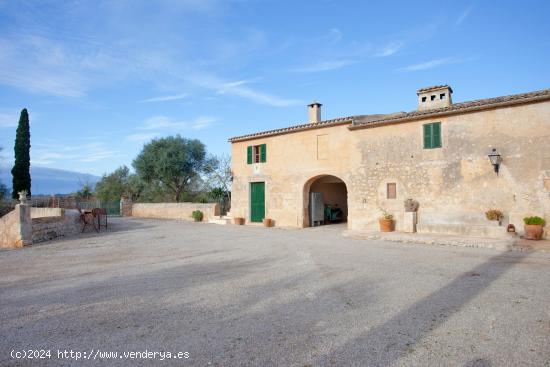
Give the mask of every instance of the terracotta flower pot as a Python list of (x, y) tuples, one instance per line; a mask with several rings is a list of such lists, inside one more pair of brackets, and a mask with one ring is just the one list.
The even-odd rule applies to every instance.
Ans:
[(543, 226), (541, 225), (524, 225), (525, 235), (524, 233), (524, 238), (526, 239), (535, 240), (539, 240), (542, 238), (543, 230)]
[(273, 225), (273, 220), (268, 218), (264, 218), (263, 221), (263, 225), (266, 227), (272, 227)]
[(379, 218), (380, 231), (383, 232), (391, 232), (395, 230), (395, 221), (392, 219), (385, 219), (381, 218), (380, 220)]
[(237, 225), (244, 225), (245, 221), (245, 219), (241, 217), (235, 217), (234, 220), (234, 224)]

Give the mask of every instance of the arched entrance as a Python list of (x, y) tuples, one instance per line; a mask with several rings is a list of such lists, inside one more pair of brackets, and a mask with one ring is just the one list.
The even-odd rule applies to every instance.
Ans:
[(345, 182), (341, 179), (332, 175), (321, 175), (312, 178), (305, 183), (304, 188), (304, 227), (347, 222), (348, 211), (347, 194), (347, 188)]

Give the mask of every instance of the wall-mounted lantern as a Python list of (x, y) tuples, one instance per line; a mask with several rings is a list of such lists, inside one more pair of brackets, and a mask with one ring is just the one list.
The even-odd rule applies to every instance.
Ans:
[(494, 170), (497, 174), (498, 175), (500, 164), (502, 160), (501, 155), (497, 152), (496, 148), (493, 148), (491, 153), (488, 156), (492, 165), (493, 165), (494, 169)]

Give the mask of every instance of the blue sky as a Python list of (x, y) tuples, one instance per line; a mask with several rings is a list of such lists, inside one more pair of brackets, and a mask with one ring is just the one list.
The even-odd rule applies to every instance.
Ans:
[(229, 153), (228, 137), (305, 122), (307, 118), (305, 105), (315, 99), (323, 103), (323, 119), (359, 114), (384, 113), (416, 109), (416, 89), (425, 86), (448, 83), (454, 88), (454, 102), (550, 88), (550, 1), (491, 1), (253, 1), (190, 0), (144, 1), (0, 1), (0, 146), (4, 147), (0, 164), (11, 167), (15, 129), (21, 108), (26, 107), (31, 117), (32, 164), (96, 174), (108, 172), (123, 164), (129, 165), (144, 143), (154, 137), (178, 134), (203, 141), (211, 154)]

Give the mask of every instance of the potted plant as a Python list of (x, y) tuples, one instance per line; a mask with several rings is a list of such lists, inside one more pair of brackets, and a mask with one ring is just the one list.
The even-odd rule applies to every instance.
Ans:
[(265, 218), (264, 217), (263, 222), (264, 227), (272, 227), (273, 225), (273, 220), (269, 218)]
[(234, 224), (237, 225), (244, 225), (245, 222), (245, 218), (241, 217), (235, 217), (234, 220)]
[(500, 226), (501, 222), (501, 221), (504, 217), (503, 213), (499, 210), (495, 209), (491, 209), (485, 212), (485, 214), (487, 219), (491, 221), (498, 221)]
[(196, 210), (192, 212), (192, 216), (195, 222), (199, 222), (202, 221), (203, 217), (203, 212), (199, 210)]
[(545, 220), (538, 216), (524, 217), (524, 228), (525, 232), (524, 237), (525, 239), (536, 240), (541, 240), (543, 232), (543, 228), (545, 224)]
[(382, 216), (379, 220), (380, 230), (382, 232), (391, 232), (395, 230), (395, 222), (393, 218), (393, 215), (389, 213), (382, 209)]

